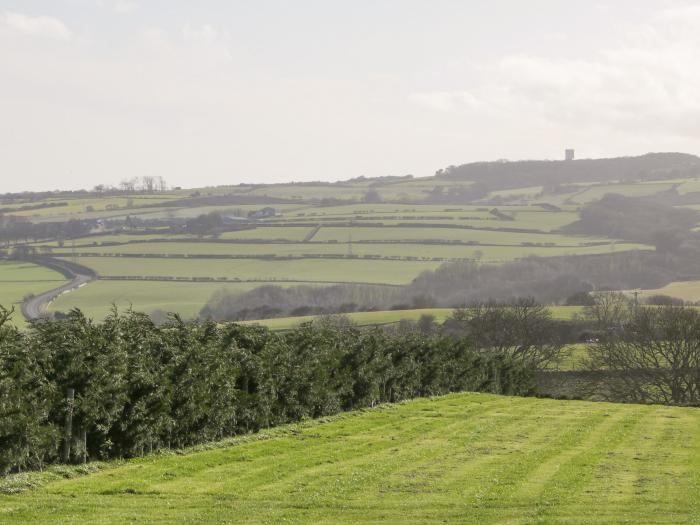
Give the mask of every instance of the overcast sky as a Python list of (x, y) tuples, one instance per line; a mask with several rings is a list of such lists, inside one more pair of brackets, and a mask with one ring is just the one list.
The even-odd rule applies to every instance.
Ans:
[(477, 160), (539, 158), (561, 158), (565, 147), (576, 147), (578, 157), (618, 156), (657, 151), (700, 152), (700, 3), (677, 0), (621, 0), (578, 2), (559, 0), (181, 0), (0, 0), (0, 191), (85, 188), (141, 175), (161, 175), (172, 185), (192, 186), (300, 180), (335, 180), (364, 175), (432, 175), (437, 168)]

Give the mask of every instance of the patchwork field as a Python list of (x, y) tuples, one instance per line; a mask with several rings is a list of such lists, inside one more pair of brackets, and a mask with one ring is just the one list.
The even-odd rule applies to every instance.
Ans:
[[(94, 229), (83, 237), (45, 240), (27, 238), (15, 240), (89, 266), (105, 277), (116, 276), (235, 281), (247, 284), (226, 289), (247, 289), (249, 284), (304, 282), (319, 285), (345, 283), (408, 284), (422, 272), (451, 261), (474, 260), (482, 264), (499, 264), (529, 256), (548, 257), (618, 253), (631, 250), (654, 250), (654, 246), (594, 235), (572, 235), (563, 228), (579, 220), (582, 206), (611, 192), (629, 196), (653, 196), (665, 192), (685, 199), (677, 205), (700, 210), (700, 181), (692, 177), (682, 178), (682, 171), (672, 178), (660, 170), (657, 178), (641, 177), (635, 181), (636, 171), (614, 175), (606, 182), (587, 180), (591, 174), (581, 171), (581, 180), (546, 178), (546, 183), (525, 177), (520, 188), (517, 176), (505, 181), (502, 186), (472, 193), (474, 181), (447, 176), (449, 169), (436, 177), (390, 177), (375, 179), (359, 178), (337, 183), (247, 184), (127, 195), (65, 194), (43, 198), (15, 196), (0, 203), (6, 214), (39, 223), (75, 219), (88, 220)], [(186, 289), (176, 282), (171, 285), (138, 282), (114, 284), (91, 283), (84, 290), (61, 297), (53, 308), (81, 307), (100, 316), (111, 302), (149, 308), (174, 310), (188, 316), (202, 308), (215, 284), (198, 284), (187, 287), (188, 299), (178, 300), (172, 292)], [(187, 228), (187, 220), (206, 214), (221, 214), (224, 227), (210, 232)], [(6, 284), (4, 294), (16, 301), (42, 287), (35, 283), (30, 287)], [(697, 301), (687, 283), (669, 285), (673, 295)], [(570, 168), (562, 164), (563, 173)]]
[(513, 523), (690, 523), (700, 521), (700, 505), (696, 497), (700, 479), (700, 412), (696, 409), (504, 397), (482, 394), (456, 394), (440, 398), (418, 400), (265, 431), (187, 453), (156, 456), (103, 466), (101, 471), (73, 479), (60, 479), (59, 469), (4, 480), (4, 492), (43, 480), (44, 485), (17, 495), (0, 495), (0, 513), (3, 523), (196, 523)]

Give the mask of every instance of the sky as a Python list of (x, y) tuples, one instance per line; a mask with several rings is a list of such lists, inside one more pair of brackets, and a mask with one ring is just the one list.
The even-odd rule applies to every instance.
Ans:
[(637, 155), (652, 151), (700, 152), (700, 2), (673, 0), (622, 0), (578, 2), (558, 0), (149, 0), (0, 0), (0, 192), (90, 188), (144, 175), (163, 176), (172, 186), (195, 187), (211, 185), (345, 179), (360, 176), (406, 175), (427, 176), (448, 165), (495, 159), (559, 159), (570, 146), (579, 158)]

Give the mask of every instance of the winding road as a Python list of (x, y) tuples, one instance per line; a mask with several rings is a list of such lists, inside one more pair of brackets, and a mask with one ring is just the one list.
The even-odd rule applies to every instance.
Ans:
[(22, 305), (22, 312), (27, 320), (38, 319), (45, 316), (47, 305), (56, 298), (61, 295), (76, 289), (98, 278), (96, 273), (90, 269), (80, 265), (71, 262), (58, 260), (47, 257), (33, 257), (25, 260), (33, 263), (50, 268), (64, 275), (70, 282), (57, 288), (48, 291), (34, 296), (27, 300)]

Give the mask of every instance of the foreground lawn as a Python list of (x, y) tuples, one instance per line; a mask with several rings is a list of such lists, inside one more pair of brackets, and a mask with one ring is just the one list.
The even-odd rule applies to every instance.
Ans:
[(230, 441), (210, 450), (182, 455), (155, 456), (120, 465), (80, 478), (57, 481), (18, 495), (0, 495), (0, 520), (4, 523), (365, 523), (675, 523), (700, 521), (700, 503), (696, 497), (700, 488), (700, 413), (697, 409), (565, 401), (472, 394), (461, 394), (374, 409), (317, 422), (285, 427)]

